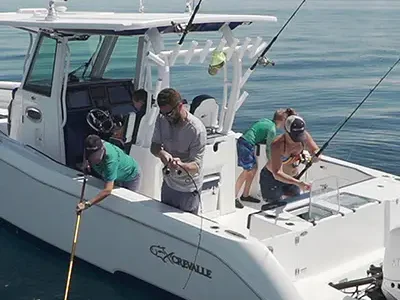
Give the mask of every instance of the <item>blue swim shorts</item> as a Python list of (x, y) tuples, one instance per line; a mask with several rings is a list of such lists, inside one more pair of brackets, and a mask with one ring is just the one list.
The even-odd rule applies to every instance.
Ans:
[(239, 166), (246, 170), (250, 170), (254, 168), (256, 166), (255, 147), (247, 141), (244, 138), (240, 137), (237, 142), (238, 167)]

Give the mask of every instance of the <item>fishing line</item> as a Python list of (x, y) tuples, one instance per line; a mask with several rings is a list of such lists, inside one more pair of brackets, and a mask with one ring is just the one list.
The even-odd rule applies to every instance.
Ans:
[[(369, 92), (353, 111), (345, 120), (341, 125), (334, 133), (325, 143), (315, 155), (317, 157), (323, 152), (332, 140), (350, 119), (355, 113), (370, 96), (381, 83), (394, 68), (400, 61), (400, 57), (390, 68), (371, 90)], [(294, 178), (299, 179), (300, 179), (308, 169), (312, 166), (313, 162), (311, 159), (306, 165), (304, 169)]]
[[(191, 16), (187, 25), (186, 25), (182, 35), (178, 43), (179, 46), (182, 46), (186, 36), (189, 32), (193, 24), (194, 19), (198, 12), (200, 8), (200, 6), (203, 0), (199, 0)], [(184, 171), (194, 184), (195, 190), (194, 192), (196, 193), (199, 199), (200, 213), (201, 215), (202, 213), (202, 206), (200, 192), (195, 181), (189, 172), (184, 168), (180, 165), (178, 164), (177, 166)], [(200, 227), (199, 236), (196, 252), (193, 263), (195, 266), (199, 250), (201, 241), (203, 226), (203, 217), (199, 216), (201, 219), (201, 223)], [(188, 277), (184, 286), (183, 289), (185, 289), (190, 279), (193, 272), (194, 268), (191, 268)], [(163, 172), (168, 175), (170, 171), (169, 172), (168, 166), (171, 161), (169, 161), (163, 169)], [(177, 28), (181, 27), (180, 24), (174, 24), (174, 22), (172, 22), (172, 26), (177, 26)], [(178, 171), (178, 175), (183, 171)]]
[[(195, 188), (195, 191), (194, 191), (197, 195), (199, 199), (200, 213), (202, 215), (198, 215), (201, 219), (201, 221), (199, 233), (199, 237), (193, 262), (193, 265), (195, 265), (197, 260), (198, 255), (202, 237), (203, 227), (202, 205), (201, 199), (200, 192), (195, 181), (190, 173), (184, 168), (180, 165), (176, 165), (182, 170), (184, 170), (187, 175), (191, 180)], [(183, 289), (187, 288), (187, 284), (188, 284), (194, 269), (194, 268), (195, 267), (191, 268), (187, 279), (184, 285)], [(164, 174), (168, 175), (170, 172), (168, 166), (171, 161), (170, 161), (164, 166), (163, 170)], [(178, 170), (178, 175), (180, 175), (182, 171)]]
[[(353, 152), (356, 147), (356, 146), (360, 146), (356, 143), (353, 143), (353, 146), (350, 147), (348, 156), (347, 156), (346, 160), (349, 160), (351, 155), (352, 155)], [(366, 129), (368, 131), (372, 128), (373, 124), (371, 121), (370, 124)]]

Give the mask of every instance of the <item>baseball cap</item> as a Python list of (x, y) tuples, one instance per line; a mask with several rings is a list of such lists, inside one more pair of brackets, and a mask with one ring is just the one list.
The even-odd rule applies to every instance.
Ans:
[(96, 164), (100, 163), (103, 158), (105, 151), (105, 149), (102, 141), (100, 137), (96, 135), (89, 135), (85, 140), (85, 150), (86, 156), (89, 162), (95, 164)]
[(288, 116), (285, 122), (285, 130), (287, 131), (291, 138), (294, 142), (301, 142), (305, 140), (306, 139), (305, 128), (305, 121), (300, 117), (296, 115)]
[(226, 56), (224, 52), (222, 51), (220, 51), (214, 50), (212, 54), (211, 61), (208, 68), (208, 72), (210, 75), (214, 75), (218, 73), (219, 69), (221, 69), (224, 65), (226, 62)]

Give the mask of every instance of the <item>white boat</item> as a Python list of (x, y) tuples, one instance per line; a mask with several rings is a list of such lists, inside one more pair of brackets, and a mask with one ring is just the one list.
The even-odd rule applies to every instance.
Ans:
[[(116, 187), (108, 198), (83, 213), (76, 256), (108, 272), (128, 274), (186, 299), (340, 300), (353, 299), (342, 289), (372, 282), (376, 296), (369, 290), (370, 299), (400, 299), (400, 241), (400, 177), (327, 156), (307, 170), (306, 179), (313, 182), (313, 189), (300, 197), (287, 199), (279, 206), (246, 205), (243, 209), (235, 209), (235, 181), (241, 170), (236, 166), (236, 138), (241, 135), (232, 131), (235, 115), (247, 96), (242, 58), (256, 58), (267, 45), (260, 37), (245, 38), (242, 42), (233, 35), (234, 28), (257, 22), (276, 22), (273, 16), (243, 15), (197, 14), (185, 44), (167, 47), (163, 39), (188, 24), (189, 13), (164, 13), (69, 12), (66, 7), (51, 1), (48, 8), (28, 8), (0, 14), (0, 25), (13, 27), (27, 32), (31, 38), (21, 82), (0, 82), (1, 109), (0, 162), (1, 181), (0, 218), (59, 249), (70, 252), (76, 217), (75, 208), (80, 197), (83, 175), (75, 166), (82, 161), (84, 137), (90, 130), (85, 117), (92, 108), (105, 107), (114, 113), (129, 114), (132, 89), (145, 88), (154, 99), (161, 89), (169, 86), (170, 73), (175, 71), (174, 66), (180, 63), (184, 77), (185, 67), (196, 61), (207, 66), (212, 50), (223, 50), (228, 58), (222, 76), (217, 77), (224, 92), (223, 99), (206, 98), (193, 113), (202, 119), (209, 131), (204, 161), (205, 183), (201, 196), (201, 212), (199, 216), (177, 210), (159, 202), (162, 179), (162, 164), (150, 152), (149, 147), (158, 107), (149, 100), (145, 117), (132, 123), (127, 136), (129, 141), (136, 125), (137, 135), (133, 137), (130, 153), (141, 165), (144, 180), (139, 193)], [(132, 64), (132, 73), (125, 79), (110, 78), (107, 74), (115, 49), (120, 45), (131, 48), (136, 57), (125, 57), (127, 65)], [(85, 200), (95, 196), (104, 185), (98, 178), (89, 177), (85, 192)], [(7, 107), (11, 98), (11, 90), (18, 86), (12, 103), (10, 134), (7, 130)], [(202, 31), (215, 32), (218, 42), (200, 40)], [(257, 153), (258, 166), (265, 166), (264, 144)], [(255, 178), (250, 195), (261, 199), (257, 178)], [(86, 54), (86, 61), (76, 61), (76, 50)], [(227, 67), (232, 67), (230, 81)], [(368, 277), (355, 283), (350, 280)], [(99, 46), (90, 49), (89, 42)]]

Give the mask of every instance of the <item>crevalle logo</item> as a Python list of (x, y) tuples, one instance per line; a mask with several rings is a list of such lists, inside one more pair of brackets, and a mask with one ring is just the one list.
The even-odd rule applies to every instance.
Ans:
[(170, 264), (179, 266), (184, 269), (192, 270), (196, 273), (211, 279), (212, 278), (211, 273), (212, 275), (212, 271), (202, 266), (189, 261), (185, 259), (180, 257), (173, 252), (167, 252), (164, 246), (156, 245), (152, 245), (150, 248), (150, 252), (155, 256), (162, 260), (165, 263), (170, 263)]

